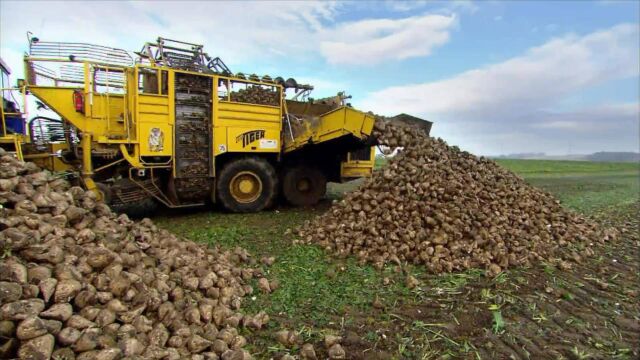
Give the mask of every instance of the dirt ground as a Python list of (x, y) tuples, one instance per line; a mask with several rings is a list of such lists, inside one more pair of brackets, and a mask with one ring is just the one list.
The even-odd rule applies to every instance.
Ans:
[[(353, 359), (428, 358), (434, 355), (438, 358), (500, 359), (634, 359), (639, 357), (640, 325), (640, 306), (638, 290), (640, 267), (640, 239), (638, 235), (638, 204), (610, 214), (615, 217), (614, 223), (627, 231), (621, 240), (599, 250), (595, 258), (582, 260), (571, 269), (561, 270), (549, 265), (507, 272), (494, 279), (478, 276), (452, 275), (448, 283), (437, 277), (424, 279), (424, 285), (419, 291), (420, 301), (397, 305), (389, 309), (374, 310), (374, 316), (385, 315), (386, 321), (368, 324), (369, 313), (357, 314), (358, 322), (341, 330), (349, 341), (346, 348)], [(376, 337), (368, 340), (362, 339), (368, 332), (375, 332)]]
[[(382, 271), (359, 265), (352, 259), (333, 259), (321, 249), (310, 245), (291, 246), (291, 236), (284, 233), (330, 208), (330, 199), (313, 209), (279, 208), (275, 211), (244, 215), (205, 211), (195, 211), (159, 215), (153, 220), (190, 240), (247, 248), (258, 261), (263, 256), (276, 256), (275, 265), (263, 268), (267, 276), (281, 285), (269, 295), (256, 293), (244, 307), (248, 312), (267, 311), (272, 319), (266, 328), (248, 335), (252, 352), (257, 359), (279, 359), (283, 354), (299, 355), (299, 345), (287, 348), (275, 342), (273, 334), (282, 328), (298, 331), (305, 342), (313, 343), (320, 359), (327, 355), (323, 340), (326, 334), (341, 335), (348, 359), (639, 359), (640, 355), (640, 233), (637, 171), (579, 173), (573, 168), (561, 170), (568, 175), (547, 169), (525, 176), (528, 181), (553, 193), (567, 206), (594, 218), (605, 226), (614, 226), (623, 233), (617, 241), (595, 248), (596, 256), (586, 259), (577, 258), (570, 268), (560, 269), (548, 263), (506, 271), (493, 278), (478, 270), (449, 274), (431, 275), (418, 267), (387, 266)], [(407, 273), (419, 278), (420, 286), (410, 290), (404, 284)], [(356, 186), (349, 184), (332, 188), (329, 194), (334, 198)]]

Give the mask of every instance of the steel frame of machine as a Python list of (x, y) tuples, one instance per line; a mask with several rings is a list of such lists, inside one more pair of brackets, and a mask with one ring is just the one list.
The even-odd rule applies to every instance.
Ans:
[[(308, 149), (319, 143), (327, 143), (348, 135), (355, 137), (355, 143), (366, 141), (372, 129), (374, 117), (345, 106), (340, 106), (322, 115), (321, 120), (294, 135), (284, 95), (286, 86), (295, 86), (296, 91), (308, 92), (312, 87), (298, 84), (292, 79), (285, 81), (279, 78), (233, 75), (219, 58), (212, 59), (202, 50), (202, 46), (168, 39), (159, 38), (156, 44), (146, 43), (135, 63), (125, 50), (88, 44), (43, 42), (36, 38), (29, 37), (29, 53), (24, 56), (25, 78), (20, 89), (24, 97), (33, 95), (62, 118), (66, 141), (50, 142), (46, 151), (36, 150), (27, 134), (12, 137), (19, 154), (55, 171), (77, 169), (84, 186), (104, 196), (98, 182), (120, 177), (128, 179), (145, 193), (170, 207), (200, 205), (205, 201), (198, 189), (215, 192), (214, 181), (220, 168), (232, 159), (245, 156), (263, 158), (278, 168), (280, 161), (298, 149)], [(371, 173), (360, 169), (373, 168), (373, 158), (357, 160), (353, 165), (356, 172), (349, 172), (349, 157), (344, 153), (345, 164), (336, 163), (338, 171), (344, 171), (348, 176)], [(265, 95), (268, 100), (251, 98), (253, 90)], [(166, 192), (167, 183), (158, 176), (169, 176), (172, 191)], [(249, 99), (238, 96), (243, 87)], [(71, 154), (70, 159), (60, 157), (61, 153)], [(182, 190), (191, 186), (191, 192)], [(332, 151), (326, 145), (324, 151)], [(28, 146), (19, 150), (21, 144)]]

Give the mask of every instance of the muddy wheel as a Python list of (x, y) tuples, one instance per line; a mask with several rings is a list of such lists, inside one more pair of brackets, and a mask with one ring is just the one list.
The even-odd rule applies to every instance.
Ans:
[(124, 213), (133, 218), (141, 218), (148, 217), (152, 215), (157, 211), (158, 207), (158, 203), (154, 199), (150, 198), (146, 198), (136, 203), (132, 203), (113, 205), (110, 206), (113, 211), (117, 213)]
[(218, 199), (227, 210), (234, 212), (255, 212), (260, 211), (272, 205), (277, 193), (277, 180), (274, 168), (265, 159), (257, 158), (241, 158), (227, 163), (220, 172), (216, 186), (216, 190)]
[(291, 204), (297, 206), (310, 206), (318, 203), (326, 193), (326, 187), (327, 183), (325, 175), (319, 169), (306, 166), (297, 166), (287, 170), (283, 178), (283, 194), (286, 200)]
[(105, 204), (110, 205), (111, 205), (112, 199), (111, 190), (108, 184), (100, 183), (96, 183), (97, 190), (99, 191), (101, 199)]
[[(115, 213), (124, 213), (132, 217), (137, 218), (148, 217), (158, 210), (158, 203), (152, 197), (148, 195), (134, 183), (128, 179), (120, 179), (108, 188), (108, 196), (109, 202), (105, 201)], [(133, 193), (137, 196), (135, 201), (123, 203), (115, 198), (116, 197), (115, 193), (126, 193), (130, 195)]]

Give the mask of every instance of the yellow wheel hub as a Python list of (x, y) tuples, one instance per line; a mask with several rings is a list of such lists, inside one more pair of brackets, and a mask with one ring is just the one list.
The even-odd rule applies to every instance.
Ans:
[(235, 200), (240, 203), (250, 203), (257, 200), (262, 192), (262, 183), (258, 175), (250, 171), (243, 171), (235, 175), (230, 181), (229, 186), (230, 193)]

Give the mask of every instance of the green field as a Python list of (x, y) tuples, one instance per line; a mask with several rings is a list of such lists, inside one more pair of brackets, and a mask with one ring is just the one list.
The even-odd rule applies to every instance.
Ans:
[[(367, 265), (361, 266), (352, 259), (334, 259), (316, 246), (291, 244), (292, 236), (285, 236), (286, 229), (293, 229), (327, 209), (330, 204), (326, 202), (314, 209), (281, 208), (256, 214), (233, 214), (211, 211), (173, 213), (153, 219), (160, 225), (185, 238), (204, 243), (221, 245), (225, 247), (241, 246), (249, 250), (256, 259), (266, 256), (276, 256), (275, 265), (265, 268), (267, 277), (279, 281), (280, 287), (270, 295), (258, 294), (243, 305), (243, 310), (251, 313), (264, 310), (274, 319), (266, 330), (251, 335), (250, 349), (259, 358), (270, 358), (287, 350), (274, 342), (270, 332), (284, 328), (300, 330), (306, 342), (318, 343), (326, 333), (340, 333), (349, 328), (363, 329), (358, 335), (373, 342), (380, 338), (372, 328), (397, 321), (387, 312), (372, 314), (372, 303), (376, 298), (386, 309), (426, 302), (424, 293), (408, 290), (404, 285), (404, 275), (390, 265), (381, 272)], [(637, 164), (520, 160), (499, 160), (500, 164), (516, 172), (532, 184), (552, 193), (566, 206), (587, 215), (604, 213), (638, 201), (640, 185)], [(456, 289), (481, 276), (483, 271), (473, 271), (459, 275), (426, 276), (421, 268), (409, 266), (404, 269), (423, 280), (428, 288)], [(329, 194), (330, 198), (339, 198), (343, 192), (357, 187), (357, 183), (330, 187)], [(392, 358), (412, 358), (401, 345), (406, 338), (394, 340), (393, 346), (398, 346), (397, 352), (391, 351)], [(470, 350), (454, 340), (460, 346), (445, 350), (452, 354), (460, 354)], [(381, 286), (384, 277), (390, 279), (390, 286)], [(410, 354), (423, 354), (425, 344), (418, 350)]]
[(519, 160), (499, 159), (498, 163), (520, 175), (530, 183), (546, 190), (554, 195), (566, 206), (587, 214), (613, 206), (627, 205), (639, 201), (640, 187), (640, 165), (635, 163), (617, 163), (574, 161), (531, 160)]
[(637, 173), (640, 169), (640, 164), (634, 163), (599, 162), (579, 161), (538, 160), (499, 159), (495, 161), (505, 167), (519, 174), (524, 175), (532, 174), (539, 175), (558, 175), (562, 176), (568, 174), (589, 174), (606, 173), (633, 172)]

